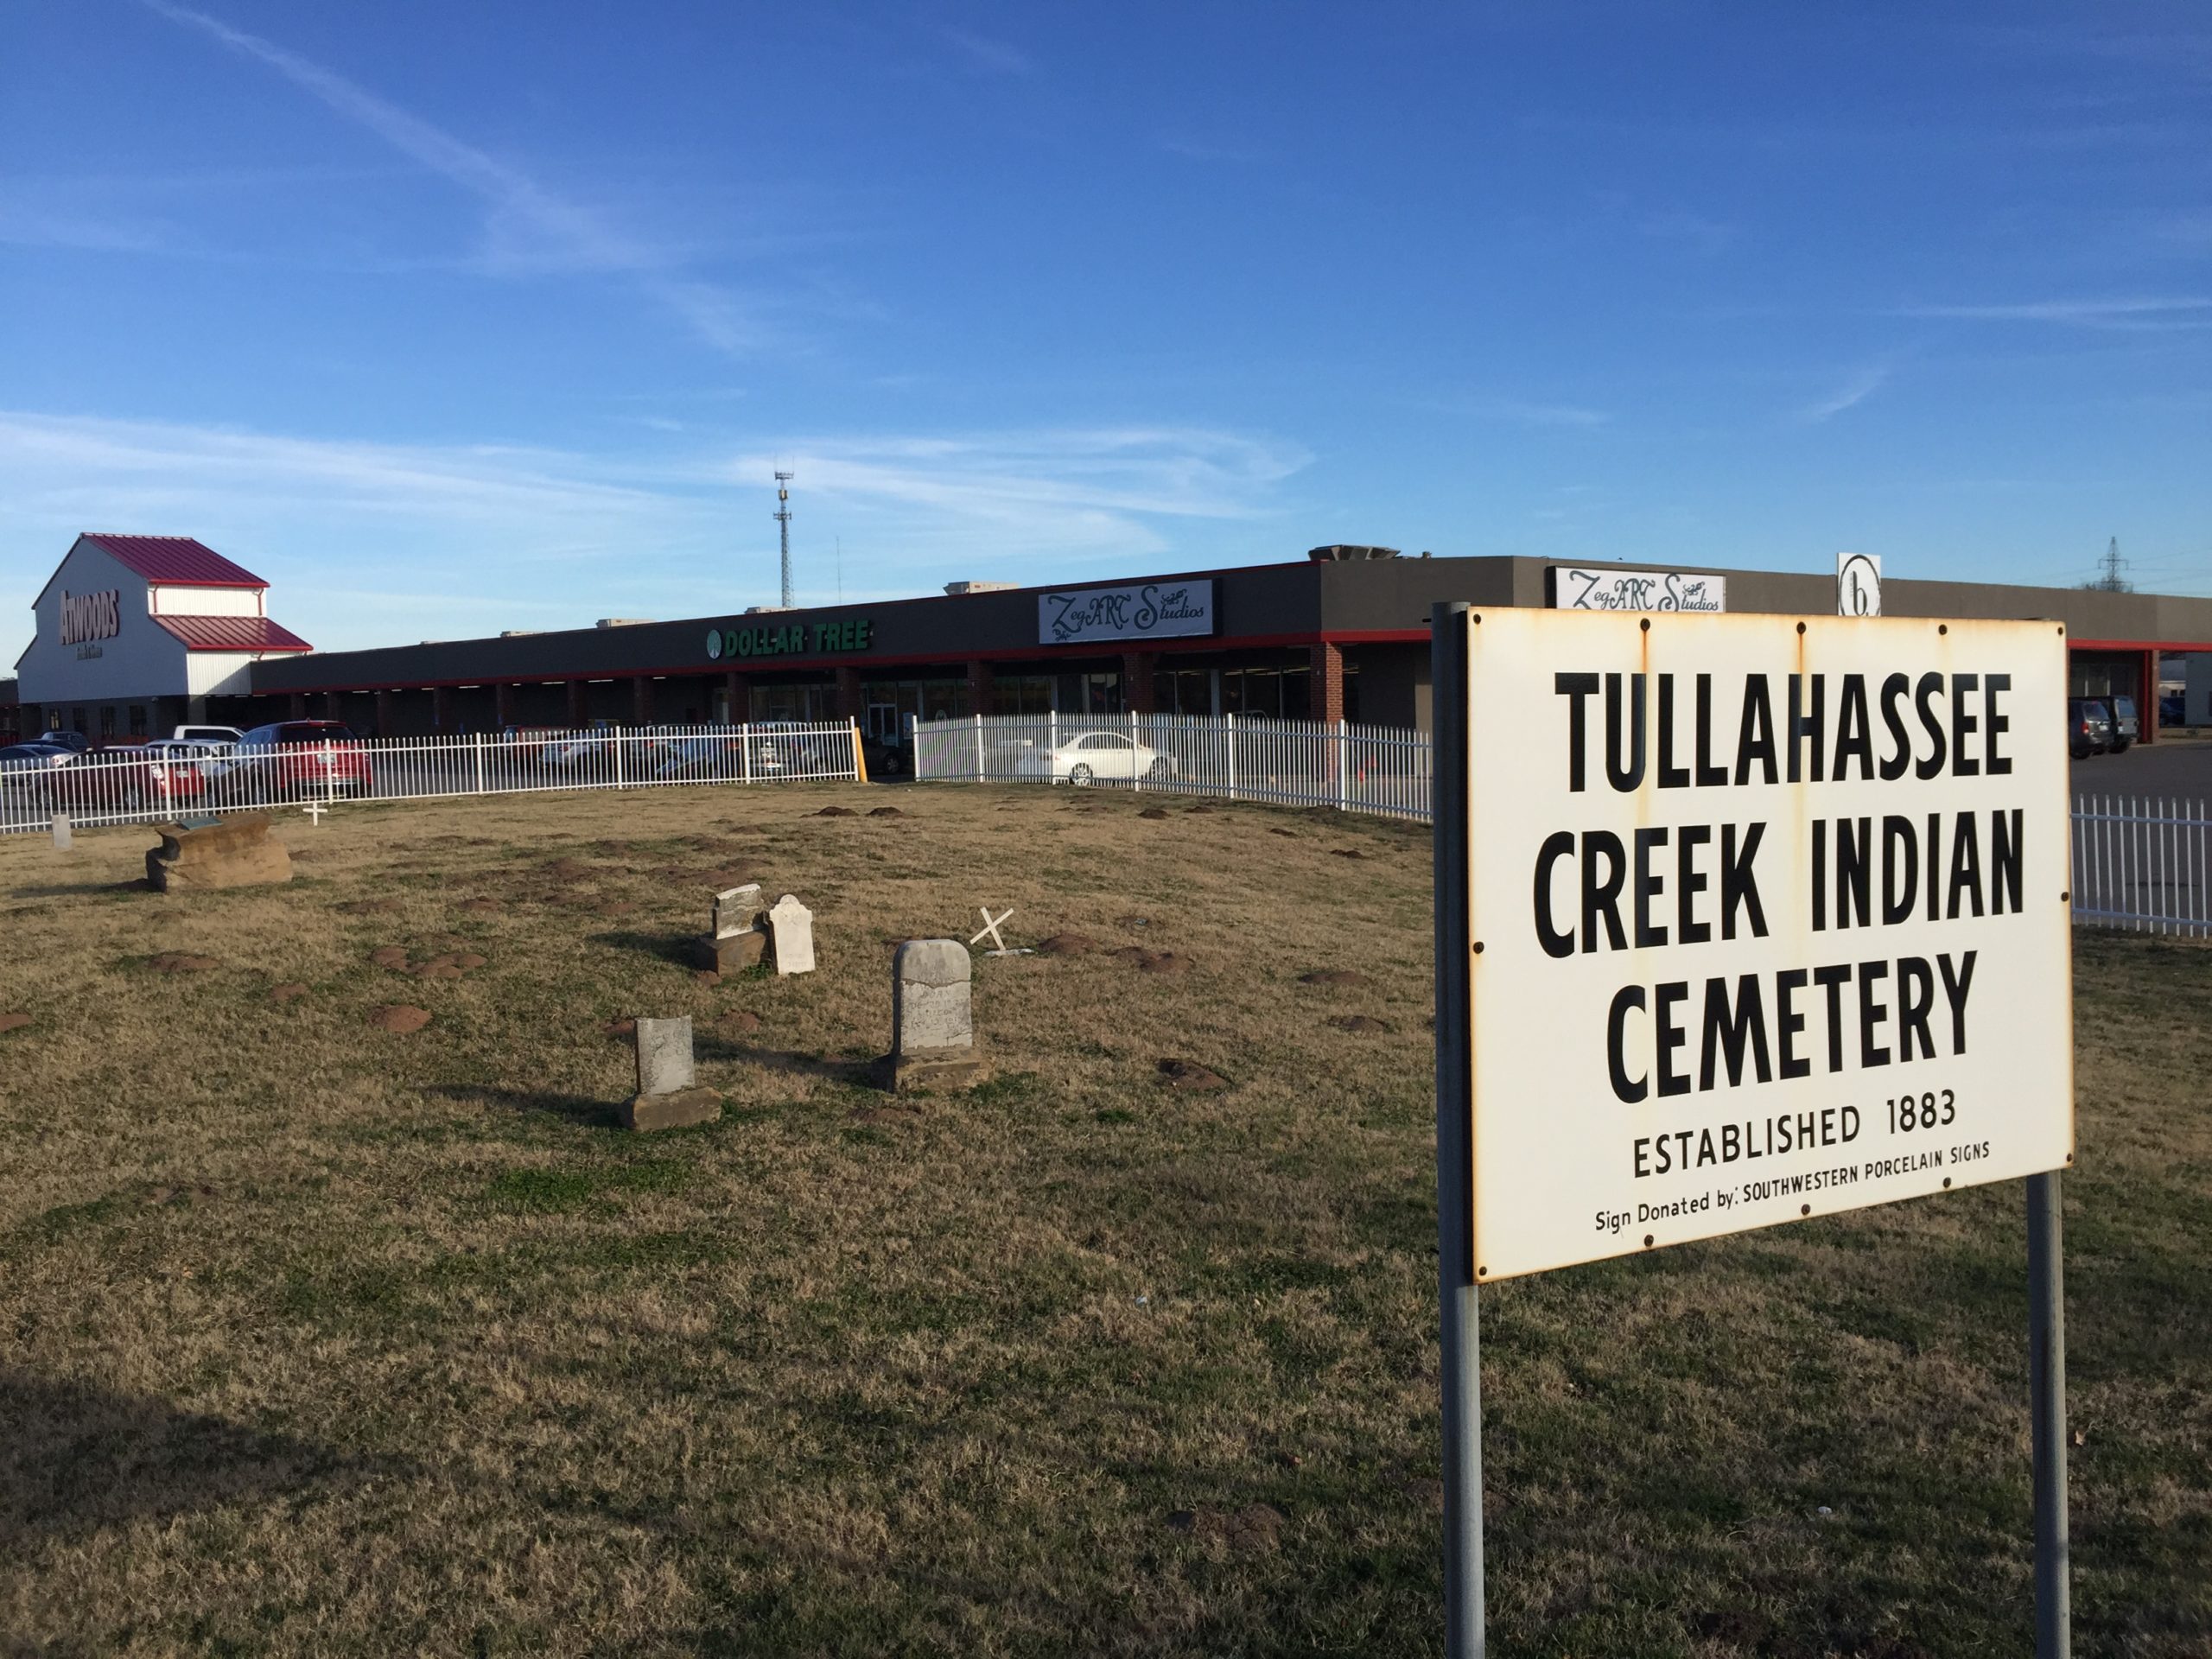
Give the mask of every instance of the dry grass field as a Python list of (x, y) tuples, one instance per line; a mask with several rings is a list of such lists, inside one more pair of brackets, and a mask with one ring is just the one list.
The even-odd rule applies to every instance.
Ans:
[[(298, 874), (289, 887), (184, 899), (133, 887), (149, 833), (0, 843), (0, 1012), (29, 1018), (0, 1037), (0, 1652), (33, 1654), (1432, 1654), (1439, 1600), (1427, 837), (1402, 825), (1061, 791), (844, 787), (672, 791), (340, 810), (321, 827), (284, 820)], [(1483, 1292), (1492, 1630), (1504, 1656), (1978, 1656), (2026, 1652), (2030, 1623), (2024, 1222), (2015, 1184), (1499, 1285)], [(2078, 1650), (2135, 1657), (2212, 1653), (2212, 950), (2089, 937), (2079, 945), (2080, 1171), (2068, 1179)], [(888, 1035), (888, 951), (905, 936), (972, 933), (978, 904), (1014, 905), (1013, 939), (1086, 934), (1096, 953), (978, 961), (976, 999), (996, 1074), (970, 1096), (894, 1103), (864, 1080)], [(683, 954), (713, 890), (750, 878), (816, 908), (819, 972), (702, 983)], [(690, 1013), (704, 1081), (728, 1096), (719, 1124), (641, 1137), (613, 1127), (629, 1077), (619, 1017)], [(432, 1015), (411, 1034), (372, 1028), (374, 1010), (407, 1003)], [(457, 978), (377, 965), (378, 950), (454, 962)], [(1225, 1086), (1178, 1085), (1164, 1059), (1198, 1061)]]

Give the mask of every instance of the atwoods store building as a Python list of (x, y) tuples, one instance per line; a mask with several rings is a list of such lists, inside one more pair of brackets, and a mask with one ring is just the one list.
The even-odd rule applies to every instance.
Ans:
[[(1586, 569), (1518, 557), (1404, 558), (1380, 548), (1319, 547), (1299, 563), (1147, 576), (1058, 588), (955, 584), (943, 596), (541, 632), (321, 653), (266, 617), (264, 583), (189, 537), (83, 536), (37, 601), (37, 637), (18, 664), (23, 730), (70, 728), (121, 741), (187, 721), (249, 727), (285, 718), (333, 718), (367, 734), (394, 736), (537, 727), (847, 718), (888, 738), (907, 718), (1027, 712), (1229, 714), (1427, 728), (1429, 722), (1427, 613), (1438, 600), (1503, 606), (1833, 613), (1839, 605), (1837, 575), (1606, 565)], [(1891, 579), (1879, 591), (1887, 615), (2056, 619), (2069, 626), (2076, 693), (2133, 694), (2149, 735), (2160, 652), (2212, 651), (2212, 600)]]

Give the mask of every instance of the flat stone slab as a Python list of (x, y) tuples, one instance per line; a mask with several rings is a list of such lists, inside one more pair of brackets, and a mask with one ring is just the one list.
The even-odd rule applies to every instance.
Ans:
[(895, 1094), (968, 1088), (981, 1081), (986, 1071), (984, 1058), (972, 1046), (965, 1050), (938, 1049), (907, 1056), (894, 1053), (882, 1058), (875, 1063), (874, 1078), (878, 1085)]
[(765, 932), (749, 928), (744, 931), (719, 935), (702, 935), (697, 941), (695, 954), (697, 966), (702, 969), (731, 976), (759, 964), (765, 957), (769, 939)]
[(718, 1121), (722, 1112), (721, 1096), (711, 1089), (698, 1087), (666, 1094), (633, 1096), (619, 1109), (622, 1128), (642, 1133)]
[(170, 823), (156, 827), (163, 844), (146, 855), (148, 884), (161, 892), (204, 891), (289, 882), (292, 874), (290, 856), (283, 842), (270, 837), (270, 816), (259, 812), (242, 814), (195, 828)]

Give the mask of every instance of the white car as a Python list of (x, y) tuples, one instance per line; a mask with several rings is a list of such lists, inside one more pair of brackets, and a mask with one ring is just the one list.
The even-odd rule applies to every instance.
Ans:
[(184, 724), (176, 726), (172, 731), (170, 741), (188, 742), (209, 746), (215, 753), (225, 756), (234, 754), (243, 734), (239, 729), (224, 726)]
[(150, 759), (193, 765), (204, 778), (223, 777), (235, 768), (236, 741), (200, 738), (151, 739), (143, 745), (143, 753)]
[(1158, 752), (1121, 731), (1094, 731), (1068, 739), (1049, 753), (1051, 780), (1082, 786), (1096, 782), (1127, 782), (1170, 774), (1178, 770), (1175, 758)]

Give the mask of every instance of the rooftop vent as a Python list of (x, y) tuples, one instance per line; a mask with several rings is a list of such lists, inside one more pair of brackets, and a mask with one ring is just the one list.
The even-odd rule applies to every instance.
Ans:
[(946, 583), (944, 591), (949, 596), (960, 596), (986, 593), (1014, 590), (1020, 585), (1014, 582), (997, 581), (960, 581)]
[(1349, 562), (1396, 558), (1401, 556), (1398, 549), (1372, 545), (1331, 544), (1310, 549), (1307, 556), (1310, 561), (1319, 563)]
[(652, 619), (616, 618), (603, 618), (598, 620), (595, 625), (600, 630), (649, 625)]

